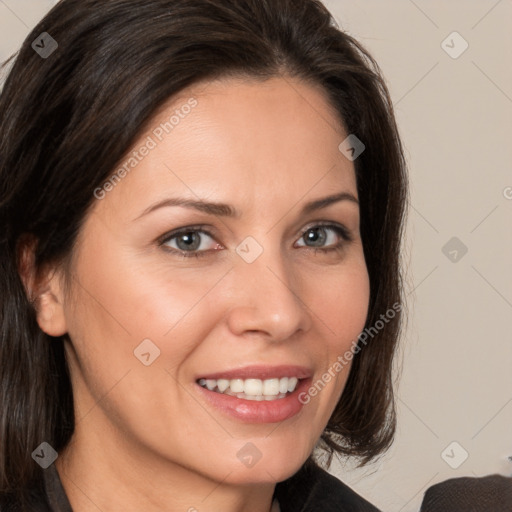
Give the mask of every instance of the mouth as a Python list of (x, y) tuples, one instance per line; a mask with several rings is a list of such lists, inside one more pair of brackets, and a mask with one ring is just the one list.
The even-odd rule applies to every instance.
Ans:
[(247, 379), (198, 379), (197, 382), (202, 387), (214, 392), (227, 395), (241, 399), (257, 401), (269, 401), (282, 399), (294, 392), (298, 385), (300, 379), (294, 376), (289, 377), (273, 378), (263, 380), (251, 378)]
[(305, 367), (286, 365), (269, 367), (260, 365), (224, 371), (208, 375), (199, 375), (195, 382), (200, 396), (215, 409), (240, 421), (251, 423), (270, 423), (283, 421), (296, 415), (302, 410), (304, 404), (300, 399), (301, 394), (307, 390), (311, 383), (313, 371)]

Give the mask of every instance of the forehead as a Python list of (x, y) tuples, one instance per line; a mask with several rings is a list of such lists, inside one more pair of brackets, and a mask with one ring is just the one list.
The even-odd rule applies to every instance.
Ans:
[(325, 91), (319, 87), (288, 78), (274, 78), (264, 81), (230, 78), (197, 84), (185, 90), (161, 107), (137, 142), (120, 163), (117, 170), (124, 167), (125, 171), (106, 196), (103, 206), (121, 204), (126, 208), (141, 209), (149, 201), (162, 199), (171, 192), (193, 198), (213, 196), (216, 200), (240, 204), (236, 209), (270, 207), (277, 201), (295, 201), (311, 192), (312, 196), (348, 189), (357, 197), (353, 164), (340, 153), (338, 146), (347, 137), (338, 115), (328, 101)]

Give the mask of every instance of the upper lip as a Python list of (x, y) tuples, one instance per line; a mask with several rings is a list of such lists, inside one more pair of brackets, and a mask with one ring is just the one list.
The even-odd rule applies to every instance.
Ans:
[(251, 366), (215, 372), (207, 375), (201, 375), (196, 380), (201, 378), (214, 380), (223, 379), (249, 379), (251, 378), (263, 380), (273, 378), (296, 377), (300, 379), (308, 378), (312, 375), (312, 371), (308, 368), (303, 366), (291, 365), (267, 366), (269, 365), (251, 365)]

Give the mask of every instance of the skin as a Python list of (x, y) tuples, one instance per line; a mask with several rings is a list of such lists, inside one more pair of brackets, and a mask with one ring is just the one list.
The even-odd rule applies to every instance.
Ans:
[[(162, 108), (133, 148), (139, 148), (154, 129), (193, 95), (199, 103), (161, 142), (102, 199), (96, 201), (79, 234), (71, 265), (71, 293), (65, 293), (63, 268), (55, 267), (42, 282), (37, 319), (42, 330), (56, 337), (68, 333), (66, 345), (76, 409), (76, 428), (71, 442), (55, 463), (74, 511), (151, 511), (269, 512), (275, 484), (295, 474), (312, 451), (343, 391), (350, 367), (346, 367), (294, 417), (279, 423), (249, 424), (234, 419), (208, 404), (198, 391), (196, 376), (253, 364), (297, 364), (312, 368), (314, 383), (347, 350), (364, 327), (369, 301), (369, 281), (359, 231), (359, 205), (346, 199), (301, 217), (300, 210), (306, 202), (344, 191), (357, 197), (354, 166), (337, 148), (347, 135), (321, 89), (286, 77), (260, 82), (230, 78), (211, 82), (185, 90)], [(160, 208), (135, 220), (148, 206), (172, 196), (228, 203), (242, 212), (240, 218), (224, 218), (177, 206)], [(184, 250), (177, 237), (161, 246), (157, 239), (175, 229), (200, 224), (213, 236), (197, 233), (206, 256), (185, 258), (167, 249)], [(341, 250), (328, 253), (314, 252), (315, 243), (304, 236), (321, 221), (344, 225), (354, 239), (346, 241), (332, 229), (325, 229), (319, 248), (343, 244)], [(160, 349), (160, 356), (147, 367), (134, 356), (134, 350), (147, 337)], [(243, 260), (234, 249), (249, 235), (264, 249), (252, 264)], [(263, 455), (253, 467), (247, 468), (235, 454), (250, 441)]]

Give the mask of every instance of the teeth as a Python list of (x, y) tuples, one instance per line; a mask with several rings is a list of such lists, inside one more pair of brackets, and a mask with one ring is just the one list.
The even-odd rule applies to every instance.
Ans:
[(279, 379), (275, 378), (276, 379), (270, 379), (263, 381), (263, 383), (262, 388), (263, 386), (262, 394), (265, 395), (277, 396), (279, 394), (280, 388), (280, 384)]
[(295, 377), (290, 377), (292, 378), (288, 379), (288, 391), (291, 392), (294, 390), (298, 382), (298, 379)]
[(244, 381), (241, 379), (234, 379), (230, 381), (229, 382), (229, 387), (233, 393), (240, 393), (244, 392)]
[(274, 378), (264, 380), (258, 379), (217, 379), (200, 379), (198, 384), (210, 390), (244, 399), (260, 401), (263, 400), (271, 400), (285, 397), (286, 393), (294, 391), (298, 382), (298, 378), (294, 377), (285, 377), (280, 379)]
[(262, 395), (263, 393), (263, 382), (259, 379), (246, 379), (244, 383), (244, 393), (248, 395)]
[(229, 386), (230, 385), (230, 381), (226, 379), (220, 379), (218, 380), (217, 381), (217, 386), (220, 392), (224, 392)]

